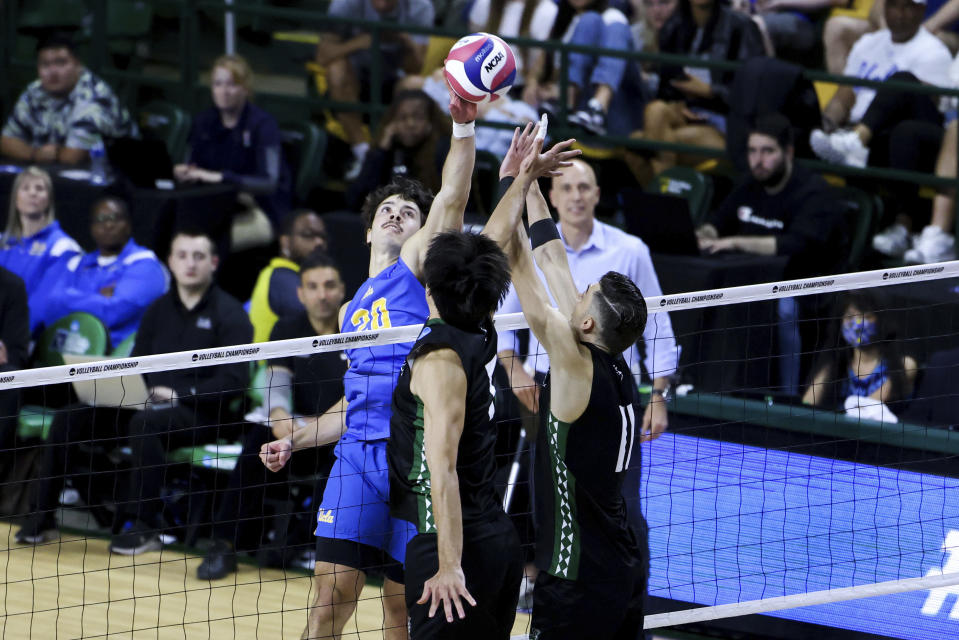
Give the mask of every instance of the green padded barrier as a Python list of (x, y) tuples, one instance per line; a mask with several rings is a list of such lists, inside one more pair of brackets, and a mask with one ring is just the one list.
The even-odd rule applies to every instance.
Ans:
[(846, 438), (914, 449), (937, 451), (954, 455), (959, 453), (959, 434), (950, 431), (901, 422), (894, 424), (849, 418), (844, 414), (801, 406), (779, 405), (772, 403), (717, 394), (694, 393), (675, 397), (670, 405), (670, 411), (687, 415), (707, 418), (722, 422), (742, 422), (785, 430), (833, 437), (840, 435)]
[(149, 103), (139, 110), (138, 123), (141, 130), (145, 134), (164, 142), (172, 160), (176, 163), (184, 159), (191, 123), (191, 117), (186, 111), (170, 103), (161, 101), (155, 101)]
[(55, 410), (36, 405), (26, 405), (21, 408), (18, 419), (18, 425), (17, 436), (22, 440), (38, 439), (45, 440), (48, 436), (53, 421)]
[(220, 443), (200, 446), (180, 448), (168, 453), (167, 460), (171, 462), (189, 464), (196, 467), (211, 469), (232, 471), (235, 467), (242, 449), (242, 443)]
[(128, 357), (131, 355), (135, 342), (136, 336), (136, 332), (133, 332), (114, 348), (109, 357), (118, 358), (123, 358)]
[(109, 336), (104, 323), (91, 314), (83, 312), (74, 312), (61, 318), (45, 329), (37, 342), (33, 357), (33, 367), (59, 366), (64, 364), (62, 354), (66, 354), (97, 356), (106, 354), (109, 342)]
[(646, 186), (646, 191), (681, 197), (687, 200), (694, 226), (698, 226), (706, 221), (711, 206), (713, 194), (713, 186), (711, 178), (691, 168), (676, 166), (668, 169), (657, 175), (651, 183)]
[(302, 202), (306, 201), (312, 188), (320, 185), (323, 179), (322, 169), (327, 146), (327, 132), (311, 122), (305, 121), (283, 123), (280, 128), (281, 138), (285, 156), (291, 167), (297, 169), (294, 178), (294, 191), (297, 201)]

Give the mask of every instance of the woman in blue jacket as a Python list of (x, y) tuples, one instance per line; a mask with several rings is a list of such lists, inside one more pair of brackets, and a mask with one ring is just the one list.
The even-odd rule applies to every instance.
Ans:
[(28, 167), (19, 174), (13, 184), (5, 229), (0, 239), (0, 265), (18, 275), (24, 282), (32, 306), (41, 280), (50, 266), (60, 259), (82, 253), (79, 245), (62, 230), (54, 215), (52, 180), (47, 172), (36, 167)]

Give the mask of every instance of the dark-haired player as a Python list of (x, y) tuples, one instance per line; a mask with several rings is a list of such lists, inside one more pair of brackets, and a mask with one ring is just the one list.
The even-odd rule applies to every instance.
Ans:
[[(385, 575), (383, 590), (384, 636), (390, 640), (407, 638), (407, 614), (404, 599), (402, 564), (408, 539), (414, 534), (411, 523), (390, 517), (386, 441), (389, 436), (392, 395), (398, 373), (413, 343), (351, 348), (346, 352), (350, 362), (344, 381), (345, 397), (324, 414), (285, 438), (264, 445), (260, 457), (272, 471), (283, 467), (294, 450), (336, 442), (335, 461), (318, 511), (316, 581), (315, 594), (304, 638), (340, 637), (371, 570)], [(454, 121), (450, 150), (443, 171), (441, 191), (434, 197), (414, 180), (400, 179), (370, 194), (362, 207), (371, 251), (368, 279), (340, 312), (339, 324), (343, 333), (421, 324), (430, 315), (421, 278), (429, 242), (438, 232), (461, 228), (476, 154), (472, 129), (477, 107), (451, 94), (450, 110)]]
[(550, 357), (551, 367), (543, 399), (546, 424), (539, 428), (534, 466), (537, 534), (536, 563), (540, 571), (535, 584), (530, 637), (541, 640), (568, 639), (636, 638), (642, 629), (645, 588), (645, 567), (635, 533), (628, 521), (622, 486), (636, 436), (637, 395), (633, 379), (621, 353), (642, 335), (648, 312), (641, 292), (631, 280), (618, 272), (609, 272), (582, 292), (576, 290), (562, 242), (539, 190), (534, 185), (527, 198), (531, 243), (558, 308), (551, 307), (547, 293), (535, 270), (526, 232), (520, 224), (508, 249), (515, 288), (529, 326)]
[[(494, 484), (496, 431), (491, 419), (493, 392), (491, 381), (497, 351), (492, 316), (509, 287), (509, 271), (505, 255), (494, 240), (486, 236), (451, 231), (433, 239), (423, 266), (430, 317), (405, 361), (394, 394), (389, 453), (391, 510), (394, 516), (415, 524), (416, 534), (406, 547), (406, 598), (409, 609), (412, 637), (490, 640), (510, 637), (523, 565), (517, 533), (502, 508)], [(517, 131), (507, 163), (522, 161), (519, 177), (493, 213), (484, 233), (506, 242), (521, 215), (525, 193), (538, 176), (550, 173), (577, 152), (563, 152), (570, 142), (562, 143), (546, 154), (539, 153), (543, 141), (532, 144), (534, 131), (529, 127), (522, 137)], [(441, 603), (445, 615), (435, 615)]]

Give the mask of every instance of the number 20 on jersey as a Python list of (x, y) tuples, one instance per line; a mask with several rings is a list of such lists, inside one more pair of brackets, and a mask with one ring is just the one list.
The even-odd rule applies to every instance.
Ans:
[(357, 331), (372, 330), (378, 330), (391, 327), (391, 325), (386, 298), (380, 298), (373, 301), (369, 311), (365, 309), (359, 309), (354, 312), (351, 317), (351, 322)]

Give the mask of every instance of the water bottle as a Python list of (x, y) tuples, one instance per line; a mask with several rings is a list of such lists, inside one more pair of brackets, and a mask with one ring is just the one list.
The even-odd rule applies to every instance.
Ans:
[(107, 160), (105, 147), (101, 138), (96, 142), (89, 152), (91, 160), (91, 173), (90, 182), (99, 185), (108, 183), (108, 173), (109, 169)]

